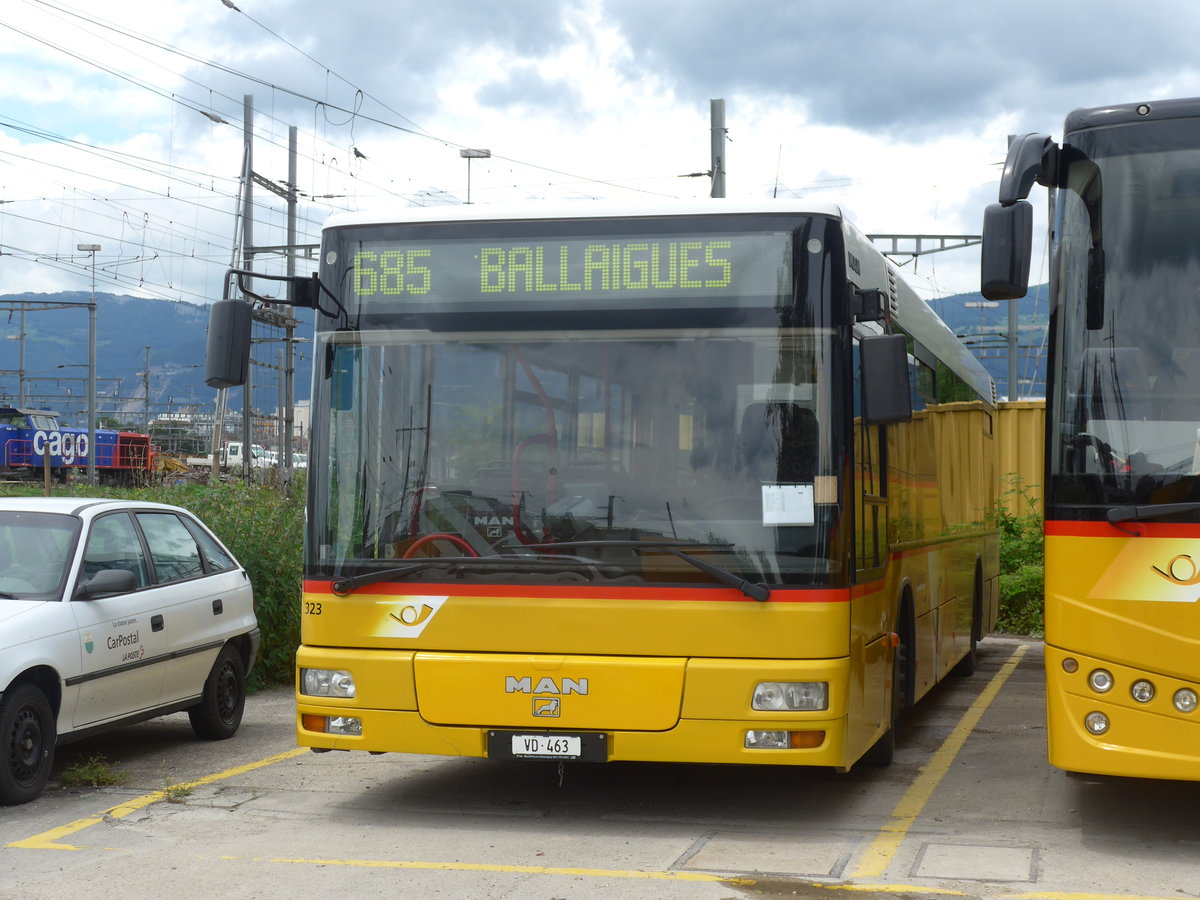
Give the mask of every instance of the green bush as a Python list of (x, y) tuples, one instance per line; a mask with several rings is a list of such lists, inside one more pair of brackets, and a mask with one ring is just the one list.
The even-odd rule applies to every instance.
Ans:
[(256, 614), (262, 635), (258, 664), (252, 676), (252, 686), (289, 683), (293, 679), (295, 656), (300, 640), (300, 617), (304, 507), (303, 479), (284, 490), (269, 486), (238, 483), (147, 488), (143, 497), (188, 508), (206, 523), (246, 568), (254, 589)]
[(1043, 521), (1029, 492), (1018, 476), (1011, 476), (1008, 480), (1014, 486), (1005, 494), (1017, 496), (1025, 512), (1016, 515), (998, 503), (994, 515), (1000, 534), (1000, 608), (996, 630), (1007, 633), (1037, 636), (1043, 635), (1044, 574), (1043, 555)]

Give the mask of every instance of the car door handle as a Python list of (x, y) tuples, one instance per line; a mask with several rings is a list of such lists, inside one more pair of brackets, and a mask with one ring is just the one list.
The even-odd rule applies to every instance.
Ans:
[(164, 626), (164, 619), (162, 615), (153, 615), (151, 619), (152, 632), (158, 632), (163, 630)]
[(213, 600), (212, 607), (214, 615), (221, 615), (223, 612), (223, 600), (219, 598), (215, 600)]

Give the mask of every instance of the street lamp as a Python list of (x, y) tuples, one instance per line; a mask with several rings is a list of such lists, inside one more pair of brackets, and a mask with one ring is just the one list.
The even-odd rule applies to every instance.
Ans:
[(78, 251), (89, 253), (91, 257), (92, 287), (88, 305), (89, 317), (88, 399), (88, 448), (87, 481), (91, 486), (97, 483), (95, 462), (96, 456), (96, 302), (95, 289), (96, 267), (96, 253), (101, 250), (101, 245), (80, 243), (76, 245)]
[(460, 149), (460, 157), (467, 160), (468, 177), (467, 178), (467, 195), (466, 204), (471, 204), (471, 160), (475, 158), (491, 158), (491, 153), (489, 149), (465, 149)]

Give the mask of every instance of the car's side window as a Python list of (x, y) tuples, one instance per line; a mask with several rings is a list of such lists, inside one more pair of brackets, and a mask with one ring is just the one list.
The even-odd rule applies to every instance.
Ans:
[(83, 574), (89, 579), (103, 569), (122, 569), (132, 572), (135, 576), (138, 587), (144, 587), (149, 583), (148, 572), (142, 546), (132, 521), (124, 512), (99, 517), (94, 521), (88, 538), (83, 560)]
[(212, 571), (226, 571), (234, 568), (238, 565), (229, 554), (201, 527), (196, 523), (185, 518), (184, 523), (201, 548)]
[(205, 574), (200, 549), (191, 534), (178, 517), (171, 513), (139, 512), (137, 518), (148, 545), (159, 584), (183, 580)]

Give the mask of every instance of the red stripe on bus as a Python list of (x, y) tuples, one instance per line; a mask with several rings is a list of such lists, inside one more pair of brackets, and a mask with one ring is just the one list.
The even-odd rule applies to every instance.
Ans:
[[(402, 594), (406, 596), (441, 595), (490, 597), (561, 598), (566, 594), (583, 599), (706, 602), (760, 602), (731, 589), (652, 588), (572, 587), (569, 592), (562, 589), (544, 586), (439, 584), (435, 583), (405, 584), (383, 582), (357, 588), (351, 595), (385, 595)], [(825, 588), (805, 589), (772, 589), (769, 602), (784, 603), (843, 603), (850, 601), (850, 590)], [(302, 587), (306, 593), (332, 594), (332, 580), (305, 580)]]
[(1088, 521), (1072, 521), (1054, 520), (1044, 522), (1044, 532), (1046, 536), (1065, 537), (1125, 537), (1136, 536), (1170, 538), (1200, 538), (1200, 524), (1192, 523), (1136, 522), (1131, 521), (1121, 522), (1119, 526), (1108, 522)]

